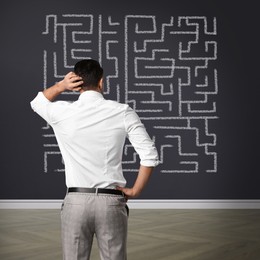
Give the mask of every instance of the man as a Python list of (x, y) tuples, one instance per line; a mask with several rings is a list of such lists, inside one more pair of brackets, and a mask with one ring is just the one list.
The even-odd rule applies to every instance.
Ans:
[[(147, 183), (154, 168), (158, 163), (158, 154), (153, 142), (150, 138), (136, 113), (128, 105), (105, 99), (102, 94), (103, 84), (103, 70), (98, 62), (94, 60), (82, 60), (75, 65), (74, 72), (70, 72), (60, 82), (38, 94), (31, 103), (32, 109), (36, 112), (52, 126), (64, 161), (66, 182), (68, 192), (65, 198), (61, 213), (63, 256), (64, 260), (89, 259), (94, 233), (96, 236), (102, 260), (123, 260), (127, 258), (126, 251), (128, 210), (126, 204), (128, 198), (133, 198), (139, 195)], [(140, 158), (140, 166), (138, 175), (132, 188), (125, 188), (126, 182), (122, 172), (122, 155), (124, 143), (127, 136)], [(53, 102), (57, 96), (65, 91), (79, 91), (80, 95), (78, 100), (74, 102), (60, 101)]]

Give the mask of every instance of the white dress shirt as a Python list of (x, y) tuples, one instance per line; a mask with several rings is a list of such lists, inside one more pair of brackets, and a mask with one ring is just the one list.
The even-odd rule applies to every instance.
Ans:
[(118, 186), (124, 187), (126, 183), (122, 170), (122, 156), (125, 139), (127, 136), (140, 158), (140, 164), (144, 166), (154, 166), (158, 165), (158, 154), (153, 142), (147, 133), (137, 114), (128, 105), (105, 99), (101, 93), (89, 90), (84, 92), (80, 95), (78, 100), (74, 102), (62, 101), (50, 102), (41, 91), (31, 103), (31, 108), (50, 124), (53, 129), (64, 161), (65, 169), (66, 183), (67, 187), (84, 187), (107, 188), (114, 188)]

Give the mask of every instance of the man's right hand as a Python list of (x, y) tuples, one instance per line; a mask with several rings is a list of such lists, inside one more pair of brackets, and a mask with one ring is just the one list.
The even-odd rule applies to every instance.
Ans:
[(134, 198), (140, 195), (142, 191), (146, 185), (153, 171), (154, 167), (149, 167), (141, 165), (140, 166), (138, 175), (134, 185), (132, 188), (121, 187), (117, 187), (117, 190), (119, 190), (123, 192), (124, 193), (127, 200), (130, 198)]

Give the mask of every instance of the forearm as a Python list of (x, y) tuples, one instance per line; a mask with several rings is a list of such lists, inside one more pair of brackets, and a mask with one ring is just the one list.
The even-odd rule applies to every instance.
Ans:
[(59, 95), (63, 92), (67, 90), (70, 91), (79, 91), (81, 90), (81, 86), (83, 83), (82, 78), (78, 76), (74, 73), (73, 72), (69, 72), (69, 73), (65, 75), (64, 79), (57, 83), (51, 87), (43, 91), (44, 96), (49, 100), (52, 101)]
[(148, 182), (153, 171), (154, 167), (148, 167), (140, 165), (139, 172), (137, 178), (133, 187), (131, 188), (116, 187), (118, 188), (116, 189), (123, 191), (126, 197), (126, 199), (131, 198), (133, 198), (139, 196)]
[(139, 172), (136, 180), (133, 187), (133, 196), (135, 197), (139, 196), (148, 182), (153, 171), (154, 167), (148, 167), (140, 165)]
[(60, 95), (63, 91), (64, 93), (65, 89), (63, 85), (62, 86), (61, 82), (59, 82), (57, 83), (51, 87), (49, 88), (44, 90), (43, 93), (46, 98), (50, 101), (54, 101), (58, 95)]

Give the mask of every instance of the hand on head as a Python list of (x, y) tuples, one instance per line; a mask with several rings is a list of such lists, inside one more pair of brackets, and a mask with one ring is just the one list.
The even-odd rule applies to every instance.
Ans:
[(68, 72), (70, 73), (66, 74), (64, 78), (60, 83), (64, 89), (65, 90), (75, 91), (79, 91), (83, 88), (82, 87), (83, 82), (81, 77), (76, 75), (74, 72)]

